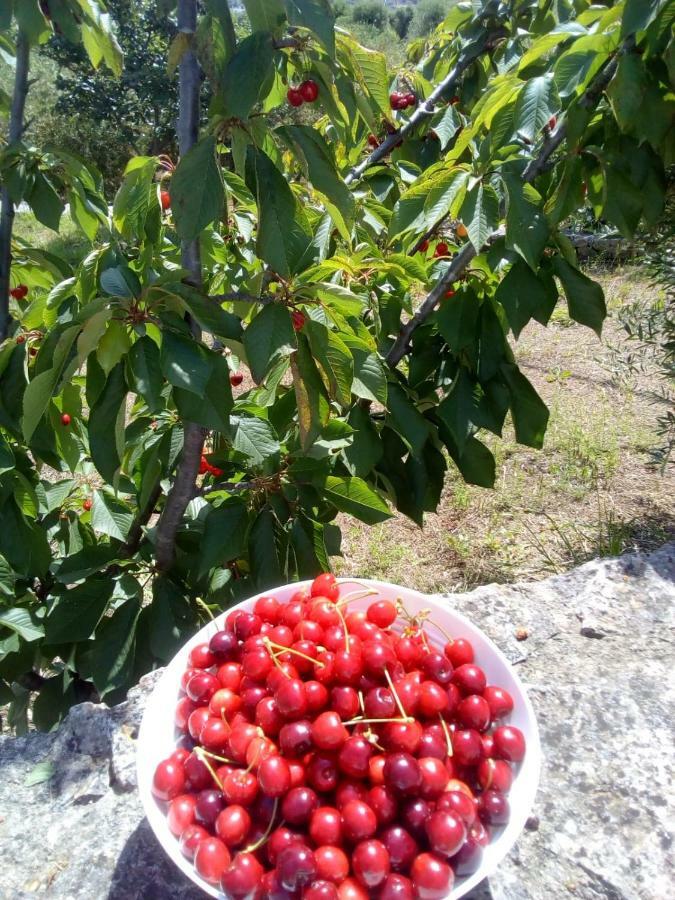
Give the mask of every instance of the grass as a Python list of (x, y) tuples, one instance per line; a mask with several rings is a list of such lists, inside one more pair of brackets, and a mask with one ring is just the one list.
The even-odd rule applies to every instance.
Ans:
[(551, 416), (543, 450), (537, 451), (516, 444), (511, 426), (507, 426), (502, 440), (481, 434), (495, 455), (498, 475), (495, 491), (465, 485), (451, 467), (438, 513), (428, 516), (423, 531), (400, 515), (374, 528), (349, 523), (345, 530), (342, 559), (336, 564), (339, 572), (382, 578), (428, 591), (465, 589), (485, 583), (539, 578), (565, 570), (595, 556), (615, 555), (631, 548), (652, 548), (675, 536), (675, 471), (672, 467), (662, 474), (653, 466), (650, 451), (657, 445), (657, 407), (651, 401), (661, 386), (658, 376), (650, 368), (638, 377), (627, 378), (612, 366), (612, 346), (625, 339), (616, 317), (620, 307), (652, 291), (638, 267), (632, 266), (593, 274), (603, 284), (609, 312), (602, 339), (571, 321), (563, 304), (557, 308), (547, 330), (533, 322), (513, 346), (520, 365), (549, 406)]
[(20, 212), (16, 214), (14, 228), (14, 238), (20, 245), (24, 244), (31, 247), (38, 247), (63, 258), (72, 265), (76, 265), (91, 250), (91, 245), (67, 214), (61, 218), (60, 231), (56, 233), (37, 221), (31, 212)]

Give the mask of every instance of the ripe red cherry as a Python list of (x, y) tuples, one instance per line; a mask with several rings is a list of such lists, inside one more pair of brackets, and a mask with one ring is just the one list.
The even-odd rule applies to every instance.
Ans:
[(216, 837), (208, 837), (198, 844), (194, 857), (194, 865), (198, 873), (203, 879), (211, 884), (218, 884), (223, 874), (231, 862), (231, 856), (225, 844)]
[(376, 625), (380, 628), (385, 629), (394, 623), (397, 617), (397, 613), (395, 605), (387, 600), (379, 600), (374, 602), (368, 607), (367, 614), (368, 620)]
[(229, 847), (234, 847), (244, 842), (251, 827), (251, 817), (245, 808), (237, 804), (231, 804), (224, 809), (219, 813), (215, 823), (215, 830), (218, 837)]
[(314, 810), (318, 808), (319, 802), (316, 792), (310, 788), (305, 786), (299, 786), (289, 790), (285, 797), (283, 798), (281, 806), (282, 818), (292, 825), (302, 825), (308, 822)]
[(306, 318), (303, 312), (295, 310), (291, 314), (292, 326), (296, 332), (301, 331), (305, 324)]
[(366, 778), (369, 772), (369, 761), (373, 753), (373, 748), (369, 741), (358, 735), (351, 735), (344, 743), (340, 749), (338, 756), (338, 768), (349, 777), (360, 779)]
[(466, 828), (461, 819), (450, 811), (444, 810), (434, 812), (427, 821), (425, 828), (430, 847), (435, 852), (443, 856), (453, 856), (462, 845), (466, 837)]
[(370, 889), (376, 888), (385, 880), (390, 870), (390, 863), (389, 854), (383, 843), (378, 840), (367, 840), (359, 843), (352, 854), (352, 869), (356, 878), (361, 884)]
[(433, 809), (432, 803), (420, 797), (408, 799), (404, 804), (401, 811), (400, 820), (403, 825), (417, 840), (424, 841), (425, 835), (425, 825)]
[(476, 694), (471, 694), (463, 699), (456, 708), (456, 717), (461, 725), (467, 728), (472, 728), (481, 732), (486, 730), (490, 724), (491, 719), (489, 703), (481, 696)]
[(213, 752), (223, 754), (228, 748), (229, 735), (231, 730), (229, 726), (224, 720), (213, 717), (207, 720), (204, 725), (200, 733), (200, 743), (207, 749)]
[(368, 144), (371, 148), (376, 149), (379, 145), (379, 140), (374, 134), (370, 134), (367, 140)]
[(14, 288), (10, 290), (10, 296), (14, 299), (19, 300), (23, 299), (27, 296), (28, 292), (28, 286), (20, 284)]
[(338, 887), (338, 900), (368, 900), (369, 894), (367, 890), (354, 879), (350, 877), (345, 879)]
[(269, 595), (263, 595), (257, 599), (254, 605), (254, 612), (264, 621), (273, 624), (277, 623), (281, 607), (281, 603), (276, 597)]
[(392, 825), (381, 833), (380, 837), (389, 854), (392, 871), (398, 872), (408, 871), (413, 860), (419, 851), (418, 844), (409, 832), (399, 825)]
[(339, 775), (336, 761), (331, 753), (329, 754), (317, 752), (312, 755), (306, 767), (305, 773), (307, 782), (316, 790), (325, 793), (334, 790), (337, 784)]
[(258, 782), (256, 777), (252, 772), (248, 772), (241, 770), (237, 770), (230, 773), (223, 782), (223, 793), (227, 802), (231, 804), (236, 804), (244, 806), (250, 806), (255, 799), (258, 791)]
[(449, 642), (445, 645), (444, 652), (452, 664), (456, 668), (466, 664), (471, 664), (474, 660), (474, 654), (472, 645), (467, 639), (459, 638)]
[(470, 833), (461, 848), (452, 859), (452, 863), (455, 874), (459, 877), (465, 877), (472, 874), (477, 871), (481, 864), (483, 853), (483, 849), (480, 843)]
[(258, 780), (261, 791), (266, 795), (274, 798), (279, 797), (287, 793), (291, 786), (291, 776), (288, 762), (282, 757), (278, 755), (272, 755), (263, 760), (258, 768)]
[(453, 872), (449, 865), (432, 853), (423, 853), (416, 857), (411, 867), (410, 874), (418, 900), (440, 900), (450, 893), (454, 879)]
[(461, 765), (470, 766), (476, 765), (482, 757), (482, 744), (480, 735), (476, 730), (469, 729), (467, 730), (457, 730), (452, 735), (453, 761)]
[(398, 809), (398, 805), (392, 791), (384, 785), (376, 785), (368, 791), (367, 800), (368, 805), (372, 808), (376, 816), (379, 825), (389, 825), (395, 820)]
[(369, 674), (378, 677), (382, 675), (385, 669), (390, 669), (396, 664), (396, 656), (394, 650), (386, 644), (380, 641), (368, 640), (363, 645), (362, 653), (364, 670)]
[(454, 790), (445, 792), (438, 797), (436, 803), (436, 809), (451, 811), (462, 820), (467, 828), (473, 824), (476, 818), (477, 812), (475, 801), (465, 793), (461, 791)]
[(212, 785), (214, 781), (208, 768), (204, 763), (194, 752), (185, 762), (184, 767), (187, 788), (192, 791), (199, 791)]
[(477, 780), (483, 790), (492, 789), (504, 794), (508, 793), (512, 785), (513, 779), (513, 772), (509, 763), (500, 759), (494, 759), (488, 758), (481, 761), (478, 766), (477, 771)]
[(186, 686), (186, 693), (189, 698), (195, 702), (202, 703), (208, 703), (216, 692), (220, 687), (220, 683), (216, 677), (208, 672), (204, 671), (200, 671), (192, 677)]
[(304, 683), (298, 678), (292, 678), (290, 679), (285, 679), (276, 690), (275, 697), (279, 710), (282, 716), (287, 719), (298, 719), (303, 717), (307, 711), (307, 701)]
[(305, 682), (305, 692), (307, 700), (309, 714), (314, 716), (323, 711), (328, 703), (329, 696), (327, 688), (322, 684), (315, 680), (310, 680)]
[(418, 248), (418, 252), (425, 253), (426, 253), (429, 247), (429, 241), (426, 239), (419, 244)]
[(193, 860), (197, 848), (201, 842), (210, 837), (209, 833), (202, 826), (194, 824), (187, 827), (180, 835), (179, 847), (184, 856)]
[(485, 790), (478, 799), (478, 814), (482, 822), (489, 825), (503, 825), (507, 823), (509, 819), (510, 811), (509, 802), (505, 796), (493, 790)]
[(196, 798), (191, 794), (183, 794), (176, 797), (171, 801), (167, 814), (167, 823), (171, 832), (175, 836), (180, 836), (187, 827), (195, 823), (195, 816)]
[(393, 695), (389, 689), (384, 687), (375, 687), (368, 691), (364, 698), (364, 709), (366, 717), (371, 718), (387, 718), (394, 717), (397, 711), (396, 704)]
[(486, 679), (485, 674), (481, 668), (473, 664), (464, 664), (455, 669), (452, 675), (452, 683), (456, 685), (463, 694), (482, 694), (486, 686)]
[(440, 759), (433, 757), (421, 757), (418, 762), (422, 777), (422, 782), (420, 788), (420, 795), (425, 799), (435, 799), (444, 791), (449, 779), (448, 771), (444, 763)]
[(336, 686), (331, 690), (330, 697), (330, 704), (332, 709), (344, 720), (349, 720), (358, 715), (360, 708), (358, 692), (354, 688), (347, 686)]
[(304, 101), (304, 99), (299, 89), (292, 87), (288, 89), (286, 96), (288, 102), (292, 107), (297, 107), (301, 106)]
[(63, 413), (61, 417), (61, 422), (63, 426), (69, 426), (71, 423), (71, 417), (68, 413)]
[(552, 115), (549, 119), (547, 125), (550, 130), (556, 129), (555, 128), (557, 123), (557, 119), (556, 115)]
[(160, 201), (162, 209), (166, 212), (171, 206), (171, 200), (169, 192), (166, 190), (162, 190), (160, 193)]
[(302, 900), (338, 900), (338, 890), (333, 882), (325, 880), (316, 880), (308, 887), (303, 891)]
[(18, 334), (20, 335), (17, 335), (15, 340), (16, 344), (20, 345), (25, 343), (26, 341), (26, 336), (22, 334)]
[(436, 717), (447, 709), (448, 705), (448, 699), (447, 694), (443, 687), (434, 681), (428, 680), (420, 684), (418, 706), (420, 714), (428, 718), (432, 718)]
[(377, 829), (377, 819), (372, 809), (364, 802), (360, 800), (351, 800), (341, 809), (343, 833), (348, 840), (354, 842), (372, 837)]
[(422, 774), (417, 760), (408, 753), (393, 753), (388, 757), (384, 767), (384, 773), (385, 783), (392, 787), (395, 792), (405, 795), (415, 794), (419, 789), (422, 782)]
[(323, 597), (327, 598), (335, 603), (339, 598), (339, 586), (335, 577), (332, 573), (322, 573), (313, 580), (310, 590), (312, 597)]
[(337, 712), (331, 710), (321, 713), (315, 720), (311, 727), (311, 735), (315, 746), (323, 750), (335, 750), (342, 746), (350, 735)]
[(230, 374), (229, 378), (230, 384), (234, 387), (240, 386), (243, 381), (243, 373), (239, 372), (235, 372)]
[(505, 717), (513, 711), (513, 699), (509, 693), (503, 688), (496, 686), (488, 685), (484, 690), (482, 695), (489, 707), (491, 719), (494, 720)]
[(219, 814), (225, 805), (225, 799), (221, 791), (213, 789), (207, 789), (200, 792), (197, 796), (195, 811), (195, 817), (198, 822), (207, 827), (214, 824)]
[(221, 887), (225, 894), (237, 900), (250, 900), (258, 894), (264, 871), (260, 863), (252, 853), (240, 852), (222, 874), (221, 881)]
[(318, 98), (319, 90), (318, 84), (312, 79), (308, 79), (301, 84), (299, 88), (301, 94), (304, 101), (310, 103), (314, 102)]
[(436, 245), (434, 256), (437, 257), (442, 257), (448, 255), (449, 249), (448, 244), (442, 241)]
[(311, 750), (313, 745), (312, 736), (312, 724), (307, 720), (298, 720), (284, 725), (279, 732), (279, 745), (285, 756), (292, 757), (302, 757)]
[(494, 748), (494, 754), (496, 758), (504, 759), (516, 763), (521, 762), (525, 755), (526, 748), (524, 735), (517, 727), (508, 725), (499, 727), (493, 732)]
[(407, 877), (397, 874), (390, 874), (383, 883), (379, 895), (379, 900), (414, 900), (414, 894), (412, 882)]
[(309, 835), (316, 845), (338, 845), (342, 843), (342, 824), (341, 815), (339, 811), (333, 807), (327, 806), (317, 808), (312, 814), (309, 825)]
[[(209, 649), (217, 661), (231, 660), (238, 652), (239, 646), (236, 638), (232, 632), (226, 630), (222, 630), (213, 635), (209, 643)], [(225, 684), (222, 686), (230, 686)]]
[(287, 891), (295, 891), (315, 880), (317, 875), (317, 866), (313, 851), (301, 843), (294, 843), (280, 852), (277, 858), (276, 869), (280, 883)]
[(166, 759), (158, 764), (153, 777), (152, 790), (153, 794), (160, 800), (172, 800), (184, 791), (185, 785), (185, 776), (184, 767), (171, 759)]
[(202, 669), (207, 669), (212, 667), (216, 662), (216, 655), (210, 650), (209, 645), (205, 643), (200, 643), (191, 649), (188, 659), (188, 665), (193, 668)]
[(411, 722), (393, 722), (387, 723), (382, 730), (382, 741), (385, 747), (391, 750), (396, 750), (406, 752), (411, 754), (417, 752), (419, 747), (422, 734), (422, 726), (416, 721)]
[(392, 92), (389, 96), (390, 105), (391, 109), (395, 110), (399, 109), (399, 105), (400, 101), (402, 95), (398, 92)]
[(314, 854), (317, 867), (318, 878), (330, 881), (336, 884), (340, 884), (347, 877), (349, 870), (349, 861), (344, 851), (338, 847), (330, 845), (317, 847)]

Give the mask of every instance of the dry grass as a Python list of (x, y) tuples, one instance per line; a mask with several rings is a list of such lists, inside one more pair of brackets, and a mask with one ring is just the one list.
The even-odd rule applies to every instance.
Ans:
[(497, 459), (498, 479), (494, 491), (468, 486), (451, 469), (438, 513), (428, 517), (423, 531), (400, 514), (374, 529), (344, 519), (343, 558), (337, 562), (338, 572), (376, 577), (425, 590), (462, 589), (485, 583), (544, 577), (598, 555), (611, 555), (632, 547), (651, 547), (664, 542), (675, 533), (675, 472), (672, 467), (662, 475), (651, 464), (650, 450), (657, 444), (655, 396), (659, 389), (659, 378), (651, 371), (629, 381), (613, 368), (612, 347), (625, 341), (615, 315), (620, 306), (651, 291), (639, 269), (633, 267), (596, 275), (605, 289), (610, 314), (601, 341), (590, 331), (572, 323), (561, 305), (547, 330), (533, 322), (513, 347), (523, 370), (550, 407), (551, 417), (543, 451), (535, 451), (516, 444), (509, 425), (502, 441), (483, 435)]

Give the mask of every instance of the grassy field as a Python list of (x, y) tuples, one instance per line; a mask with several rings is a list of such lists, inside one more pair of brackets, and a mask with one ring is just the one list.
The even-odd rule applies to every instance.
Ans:
[(451, 468), (438, 514), (429, 515), (423, 530), (401, 515), (372, 529), (344, 518), (343, 557), (337, 564), (339, 572), (381, 578), (427, 591), (467, 589), (485, 583), (539, 578), (567, 569), (594, 556), (616, 554), (632, 547), (654, 547), (675, 536), (675, 467), (662, 473), (653, 464), (652, 450), (659, 444), (655, 421), (663, 406), (659, 396), (663, 384), (650, 367), (637, 378), (628, 378), (616, 358), (627, 340), (616, 318), (620, 307), (653, 291), (638, 267), (633, 266), (594, 275), (603, 283), (610, 314), (600, 342), (592, 332), (572, 323), (560, 305), (547, 329), (531, 323), (514, 346), (520, 364), (549, 406), (551, 413), (544, 449), (538, 452), (516, 444), (509, 425), (502, 440), (486, 438), (496, 456), (498, 475), (495, 491), (467, 486)]

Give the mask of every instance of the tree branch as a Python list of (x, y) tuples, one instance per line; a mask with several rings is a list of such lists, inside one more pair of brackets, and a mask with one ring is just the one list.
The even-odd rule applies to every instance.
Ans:
[[(3, 187), (1, 193), (2, 210), (0, 216), (0, 343), (7, 337), (11, 321), (9, 310), (11, 265), (12, 260), (11, 247), (15, 213), (14, 206), (7, 187)], [(8, 139), (9, 146), (20, 141), (23, 134), (25, 107), (28, 90), (28, 76), (30, 64), (30, 45), (27, 36), (20, 30), (17, 37), (16, 48), (16, 64), (14, 86), (10, 116)]]
[[(188, 504), (193, 497), (205, 436), (204, 430), (195, 423), (185, 422), (184, 427), (184, 441), (182, 454), (173, 485), (167, 496), (166, 502), (158, 523), (156, 534), (156, 557), (158, 570), (166, 571), (174, 562), (176, 535)], [(198, 60), (193, 51), (189, 48), (181, 58), (179, 69), (179, 117), (177, 126), (180, 157), (184, 156), (197, 143), (199, 131), (201, 78)], [(182, 241), (181, 250), (182, 266), (190, 272), (190, 282), (196, 287), (201, 287), (202, 277), (199, 241)], [(177, 19), (179, 32), (195, 35), (197, 24), (197, 0), (178, 0)], [(199, 326), (188, 317), (193, 334), (196, 338), (200, 337)]]
[(263, 296), (259, 297), (255, 295), (242, 292), (227, 292), (222, 294), (210, 295), (209, 299), (219, 302), (232, 302), (236, 301), (241, 302), (265, 305), (273, 302), (273, 298), (268, 296)]
[[(386, 362), (394, 368), (408, 352), (413, 331), (430, 316), (445, 293), (464, 273), (477, 254), (476, 249), (468, 242), (453, 259), (451, 264), (410, 320), (402, 326), (400, 333), (386, 357)], [(587, 109), (593, 109), (597, 104), (616, 71), (619, 55), (630, 51), (635, 44), (632, 36), (625, 40), (620, 49), (597, 74), (579, 100), (580, 105)], [(561, 146), (567, 135), (566, 123), (563, 119), (554, 131), (546, 138), (539, 154), (528, 164), (523, 174), (523, 181), (530, 184), (547, 168), (550, 158), (557, 148)], [(488, 240), (488, 244), (505, 233), (503, 227), (492, 234)]]
[(385, 157), (424, 119), (434, 114), (436, 102), (447, 92), (454, 88), (463, 74), (475, 60), (487, 50), (492, 49), (497, 41), (506, 33), (501, 29), (485, 35), (484, 41), (469, 48), (459, 56), (457, 62), (445, 78), (437, 86), (426, 100), (420, 104), (405, 124), (398, 130), (387, 136), (373, 152), (346, 176), (345, 183), (348, 185), (359, 179), (367, 169)]

